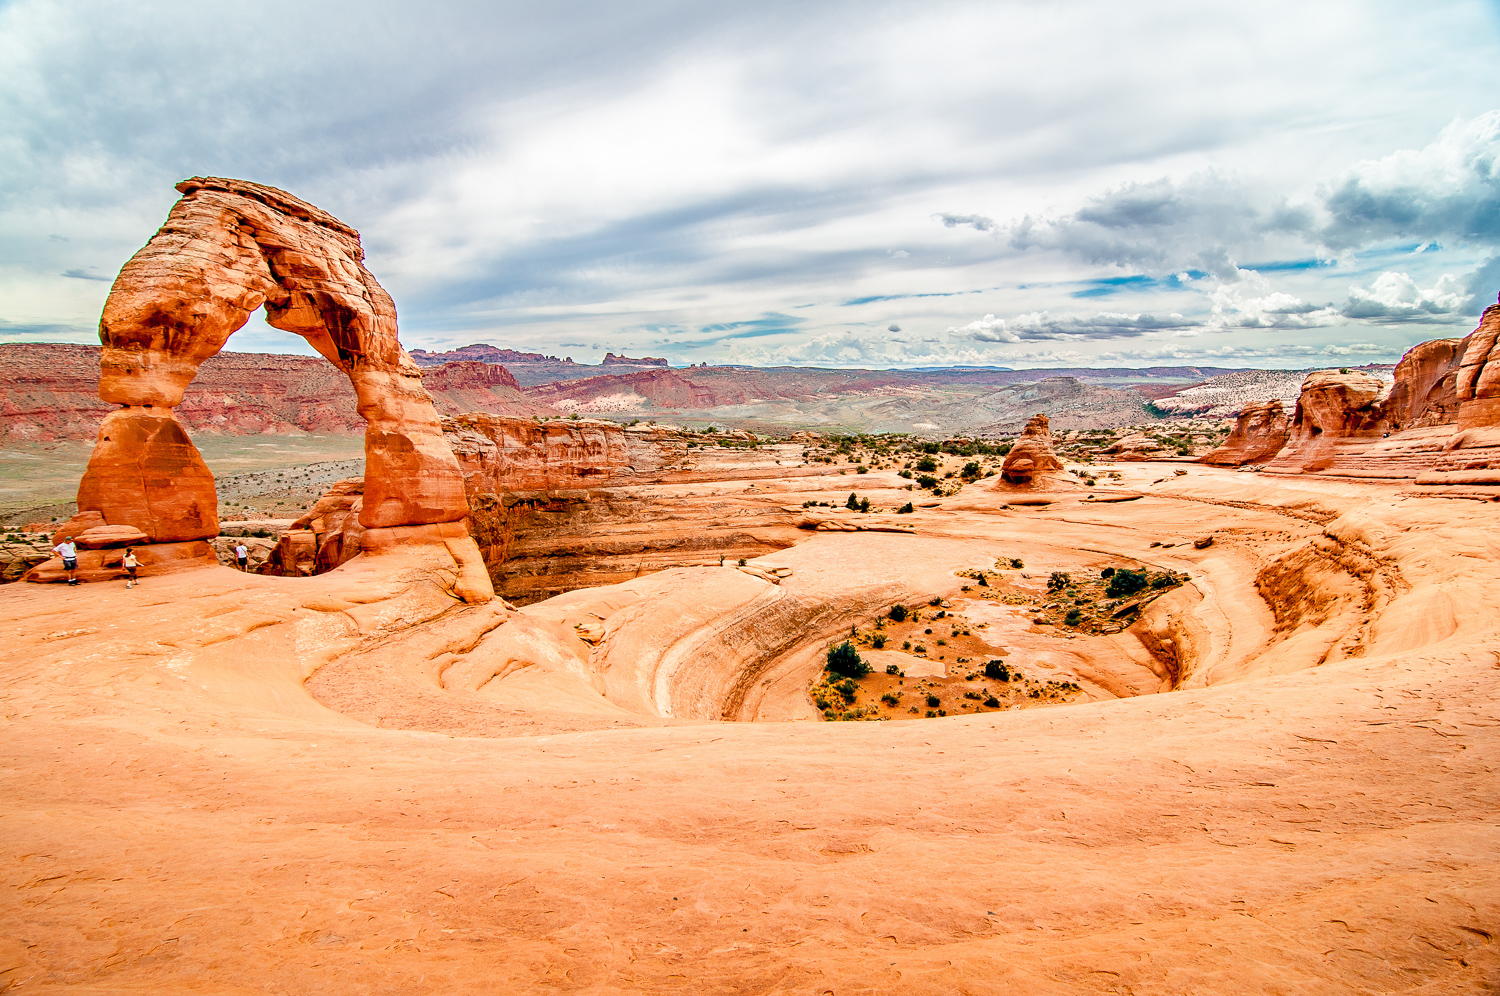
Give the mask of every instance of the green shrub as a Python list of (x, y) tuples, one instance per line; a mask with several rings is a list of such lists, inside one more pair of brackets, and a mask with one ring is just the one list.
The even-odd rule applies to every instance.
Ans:
[(901, 693), (888, 693), (882, 694), (881, 701), (891, 707), (896, 707), (901, 697)]
[(941, 701), (939, 697), (930, 693), (926, 698), (926, 705), (931, 708), (935, 708), (939, 706)]
[(1100, 573), (1100, 577), (1105, 579), (1109, 578), (1115, 574), (1115, 569), (1112, 567), (1104, 567)]
[(1019, 558), (1011, 558), (1009, 562), (1012, 569), (1024, 569), (1024, 562)]
[(999, 701), (995, 696), (990, 696), (984, 700), (983, 704), (987, 707), (992, 708), (997, 708), (1001, 705)]
[(887, 664), (885, 670), (886, 675), (899, 676), (901, 673), (900, 668), (895, 664)]
[(1147, 584), (1147, 576), (1145, 570), (1135, 571), (1127, 569), (1117, 570), (1111, 578), (1105, 592), (1106, 597), (1116, 598), (1129, 596), (1146, 588)]
[(858, 510), (863, 513), (869, 513), (871, 506), (870, 500), (867, 497), (860, 500), (858, 507)]
[(915, 468), (918, 472), (929, 473), (936, 472), (938, 468), (938, 463), (930, 457), (924, 457), (916, 463)]
[(870, 673), (870, 665), (861, 658), (853, 644), (846, 640), (842, 643), (828, 650), (826, 658), (826, 670), (835, 675), (855, 679), (862, 678)]
[(1066, 625), (1072, 626), (1076, 626), (1081, 622), (1082, 618), (1081, 610), (1074, 608), (1067, 613), (1064, 620)]
[(1065, 589), (1070, 586), (1072, 582), (1070, 575), (1064, 572), (1052, 572), (1049, 577), (1048, 586), (1048, 591), (1060, 591)]
[(961, 476), (966, 480), (972, 481), (978, 478), (982, 472), (980, 465), (977, 461), (970, 461), (964, 465), (961, 472)]
[(996, 659), (988, 661), (985, 665), (984, 672), (985, 677), (989, 679), (1003, 681), (1009, 681), (1011, 677), (1010, 670), (1003, 660)]
[(939, 483), (938, 479), (928, 475), (922, 475), (916, 479), (917, 485), (924, 489), (933, 489), (937, 487)]
[(914, 505), (910, 502), (909, 502), (898, 509), (896, 514), (910, 514), (914, 513)]
[(868, 472), (868, 468), (863, 465), (859, 465), (856, 469), (856, 474), (865, 474)]
[(856, 495), (857, 494), (851, 492), (845, 504), (848, 509), (857, 510), (859, 507), (859, 500)]
[(908, 616), (908, 609), (902, 604), (896, 604), (889, 609), (887, 615), (894, 622), (899, 623), (905, 621)]
[(873, 649), (880, 650), (884, 649), (886, 641), (886, 636), (882, 634), (876, 634), (871, 637), (871, 644)]
[(910, 470), (902, 469), (898, 474), (901, 478), (909, 480), (914, 476)]
[(1171, 587), (1174, 583), (1174, 579), (1165, 575), (1160, 575), (1151, 582), (1151, 589), (1161, 589)]

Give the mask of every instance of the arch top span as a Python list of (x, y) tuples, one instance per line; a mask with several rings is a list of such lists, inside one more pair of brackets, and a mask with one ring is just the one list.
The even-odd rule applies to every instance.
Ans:
[(113, 284), (100, 320), (101, 359), (100, 398), (122, 407), (107, 418), (79, 489), (79, 510), (99, 512), (108, 524), (136, 526), (155, 544), (200, 541), (217, 534), (217, 507), (212, 477), (173, 413), (202, 362), (217, 353), (257, 309), (264, 308), (269, 325), (301, 336), (350, 378), (366, 428), (366, 479), (360, 523), (372, 531), (420, 525), (447, 546), (472, 546), (463, 523), (469, 512), (460, 473), (417, 367), (399, 343), (395, 303), (366, 267), (358, 232), (319, 208), (276, 188), (229, 178), (195, 176), (176, 185), (182, 194), (159, 231), (125, 264)]

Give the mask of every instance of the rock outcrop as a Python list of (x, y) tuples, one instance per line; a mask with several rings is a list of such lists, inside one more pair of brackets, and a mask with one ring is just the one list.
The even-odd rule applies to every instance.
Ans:
[(1163, 459), (1171, 455), (1170, 451), (1154, 438), (1143, 433), (1134, 433), (1122, 437), (1104, 449), (1102, 453), (1112, 460), (1126, 462), (1142, 462)]
[[(300, 335), (349, 378), (366, 425), (366, 474), (360, 523), (379, 534), (371, 550), (391, 550), (407, 539), (429, 550), (462, 580), (454, 592), (469, 601), (493, 597), (487, 583), (470, 587), (480, 555), (461, 525), (468, 512), (460, 470), (447, 444), (420, 371), (399, 345), (394, 302), (365, 267), (358, 233), (326, 212), (274, 188), (232, 179), (196, 177), (176, 185), (183, 194), (156, 235), (128, 261), (114, 283), (102, 314), (99, 398), (121, 408), (107, 419), (79, 490), (79, 509), (98, 512), (108, 524), (136, 526), (160, 544), (202, 541), (217, 533), (211, 478), (173, 414), (203, 360), (216, 354), (257, 308), (264, 307), (269, 325)], [(132, 460), (151, 467), (150, 472), (130, 474)]]
[(258, 573), (292, 577), (326, 573), (360, 554), (365, 530), (359, 519), (363, 504), (364, 479), (350, 478), (335, 483), (307, 513), (291, 524), (279, 537), (275, 547), (258, 569)]
[(442, 419), (448, 442), (459, 463), (469, 494), (567, 490), (590, 487), (634, 475), (659, 471), (680, 458), (686, 444), (672, 440), (664, 430), (654, 427), (624, 427), (606, 420), (576, 419), (543, 421), (481, 413), (470, 413)]
[(1459, 405), (1458, 426), (1460, 431), (1476, 429), (1487, 430), (1500, 428), (1500, 302), (1485, 309), (1479, 327), (1464, 341), (1465, 347), (1455, 381), (1455, 396)]
[(1397, 431), (1451, 423), (1455, 421), (1458, 407), (1456, 382), (1466, 340), (1450, 339), (1437, 339), (1417, 344), (1406, 353), (1395, 368), (1394, 379), (1384, 405), (1383, 413), (1391, 431)]
[(1266, 468), (1269, 472), (1297, 474), (1329, 471), (1332, 467), (1340, 441), (1378, 438), (1388, 425), (1383, 408), (1385, 385), (1379, 379), (1360, 372), (1318, 371), (1307, 376), (1292, 419), (1286, 447)]
[(1270, 460), (1282, 449), (1288, 439), (1288, 420), (1280, 400), (1274, 399), (1263, 403), (1247, 406), (1238, 417), (1234, 428), (1223, 444), (1201, 457), (1200, 462), (1222, 466), (1238, 466)]
[(1037, 414), (1028, 421), (1021, 435), (1014, 443), (1004, 462), (1001, 475), (1003, 486), (1029, 486), (1037, 483), (1037, 478), (1061, 471), (1062, 465), (1052, 447), (1049, 421), (1046, 415)]

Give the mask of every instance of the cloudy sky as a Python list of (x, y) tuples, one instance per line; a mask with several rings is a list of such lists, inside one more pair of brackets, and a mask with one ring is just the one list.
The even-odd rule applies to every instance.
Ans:
[[(997, 0), (981, 3), (780, 2), (317, 2), (242, 4), (0, 1), (0, 341), (90, 341), (112, 276), (166, 217), (177, 180), (194, 174), (234, 176), (282, 187), (329, 210), (362, 231), (371, 269), (397, 300), (405, 345), (437, 349), (478, 341), (595, 361), (607, 350), (693, 361), (840, 366), (1201, 364), (1299, 367), (1393, 360), (1417, 340), (1466, 334), (1500, 291), (1500, 2), (1488, 0), (1234, 2)], [(230, 342), (236, 350), (305, 351), (305, 343), (254, 320)]]

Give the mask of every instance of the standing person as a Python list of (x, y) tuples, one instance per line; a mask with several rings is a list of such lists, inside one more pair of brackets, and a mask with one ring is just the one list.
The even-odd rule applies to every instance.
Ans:
[(138, 561), (133, 552), (133, 548), (126, 548), (123, 558), (122, 563), (128, 573), (127, 582), (127, 589), (132, 588), (138, 581), (137, 573), (138, 565)]
[(248, 550), (242, 539), (233, 547), (238, 568), (242, 572), (247, 571), (248, 555)]
[(68, 585), (74, 585), (79, 584), (76, 576), (77, 566), (77, 559), (76, 548), (73, 536), (67, 536), (63, 542), (54, 547), (54, 552), (61, 556), (65, 570), (68, 576)]

